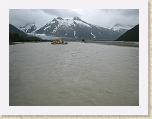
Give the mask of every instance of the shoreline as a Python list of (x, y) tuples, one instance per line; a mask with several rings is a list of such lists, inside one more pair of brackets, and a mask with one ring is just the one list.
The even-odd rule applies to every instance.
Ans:
[(139, 47), (139, 42), (132, 42), (118, 41), (93, 41), (89, 43), (94, 43), (106, 45), (112, 45), (119, 46), (132, 47)]
[[(128, 42), (124, 41), (94, 41), (90, 40), (92, 41), (87, 40), (83, 43), (93, 43), (105, 45), (113, 45), (118, 46), (131, 47), (138, 47), (139, 49), (139, 42), (130, 42), (126, 41)], [(9, 42), (9, 45), (21, 44), (28, 43), (26, 42)], [(66, 40), (64, 41), (71, 42), (82, 42), (80, 41), (76, 41), (70, 40), (72, 41), (68, 40)], [(46, 41), (42, 41), (40, 42), (28, 42), (29, 43), (41, 43)], [(50, 42), (49, 40), (48, 42)]]

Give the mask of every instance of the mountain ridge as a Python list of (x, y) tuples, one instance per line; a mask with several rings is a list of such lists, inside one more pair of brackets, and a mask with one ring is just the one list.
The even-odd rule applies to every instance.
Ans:
[(24, 29), (22, 28), (20, 29), (26, 33), (33, 33), (33, 35), (36, 34), (45, 34), (47, 36), (61, 37), (74, 38), (87, 38), (97, 40), (97, 39), (106, 40), (114, 40), (121, 36), (121, 35), (127, 31), (126, 29), (117, 30), (105, 28), (100, 26), (94, 25), (91, 24), (86, 22), (78, 17), (74, 17), (73, 19), (64, 19), (61, 17), (56, 17), (58, 18), (54, 18), (53, 20), (39, 28), (33, 29), (35, 28), (35, 24), (33, 24), (33, 26), (28, 27), (31, 29)]
[(126, 32), (117, 39), (115, 40), (118, 41), (130, 41), (139, 42), (139, 24), (135, 26), (131, 29)]
[(30, 36), (26, 34), (26, 33), (20, 30), (16, 27), (11, 24), (9, 24), (9, 42), (18, 42), (31, 41), (39, 41), (43, 40), (39, 38), (34, 36)]

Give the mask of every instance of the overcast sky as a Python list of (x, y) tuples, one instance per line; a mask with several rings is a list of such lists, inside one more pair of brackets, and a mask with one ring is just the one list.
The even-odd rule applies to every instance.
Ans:
[(78, 17), (83, 20), (94, 25), (97, 25), (103, 27), (111, 27), (118, 23), (120, 24), (127, 25), (137, 25), (139, 22), (139, 10), (137, 9), (10, 9), (9, 12), (9, 23), (17, 27), (23, 26), (27, 23), (31, 22), (35, 22), (36, 25), (44, 25), (47, 23), (51, 22), (53, 19), (54, 18), (61, 17), (66, 19), (67, 18), (71, 19), (74, 17)]

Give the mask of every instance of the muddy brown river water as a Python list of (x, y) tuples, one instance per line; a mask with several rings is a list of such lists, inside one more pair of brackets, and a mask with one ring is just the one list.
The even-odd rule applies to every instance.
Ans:
[(139, 104), (139, 47), (126, 47), (120, 46), (106, 45), (91, 43), (70, 42), (66, 45), (53, 45), (47, 41), (43, 43), (28, 43), (12, 45), (9, 46), (9, 105), (12, 106), (138, 106)]

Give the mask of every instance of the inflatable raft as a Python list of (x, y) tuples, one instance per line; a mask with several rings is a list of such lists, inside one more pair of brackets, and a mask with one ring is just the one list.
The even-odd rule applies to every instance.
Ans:
[(53, 43), (53, 42), (50, 44), (68, 44), (68, 42), (58, 43)]
[(52, 43), (50, 44), (68, 44), (68, 42), (66, 42), (63, 40), (52, 40)]

